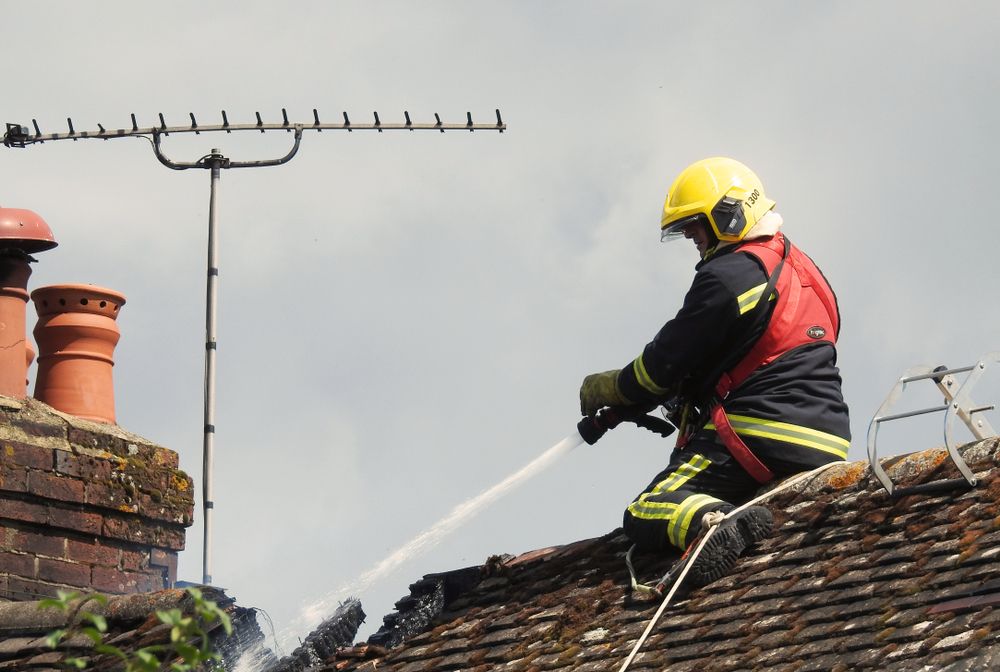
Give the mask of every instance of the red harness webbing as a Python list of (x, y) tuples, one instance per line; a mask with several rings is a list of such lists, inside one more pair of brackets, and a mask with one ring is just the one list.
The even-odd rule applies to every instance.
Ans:
[[(811, 325), (820, 325), (826, 329), (823, 340), (835, 342), (838, 326), (838, 318), (832, 291), (810, 259), (788, 243), (782, 234), (778, 233), (770, 239), (746, 243), (737, 251), (753, 255), (764, 265), (769, 276), (768, 287), (774, 286), (778, 297), (777, 306), (763, 333), (745, 357), (728, 371), (722, 373), (716, 385), (717, 401), (711, 409), (711, 416), (718, 435), (732, 456), (754, 480), (761, 484), (770, 482), (775, 474), (757, 458), (732, 427), (721, 402), (754, 371), (805, 341), (800, 333)], [(772, 292), (767, 288), (759, 299), (759, 310), (764, 310)], [(770, 277), (775, 273), (779, 274), (772, 284)], [(789, 268), (782, 272), (786, 264)]]
[[(790, 350), (804, 343), (822, 340), (835, 343), (839, 322), (834, 295), (822, 275), (808, 257), (789, 244), (779, 232), (772, 238), (745, 243), (736, 251), (752, 255), (764, 265), (769, 277), (768, 287), (772, 287), (778, 298), (775, 310), (764, 331), (744, 358), (728, 371), (722, 373), (715, 387), (717, 399), (709, 411), (718, 436), (736, 461), (758, 483), (765, 484), (773, 480), (774, 474), (750, 449), (734, 430), (722, 404), (723, 400), (753, 372)], [(811, 325), (821, 326), (825, 331), (821, 338), (802, 336)], [(766, 310), (772, 291), (766, 288), (760, 297), (758, 310)], [(683, 432), (677, 437), (677, 448), (683, 448), (694, 434)], [(777, 272), (773, 284), (770, 278)]]
[(749, 475), (760, 484), (766, 484), (774, 478), (774, 473), (755, 456), (742, 440), (732, 427), (721, 403), (717, 403), (712, 409), (711, 416), (717, 433), (732, 456)]

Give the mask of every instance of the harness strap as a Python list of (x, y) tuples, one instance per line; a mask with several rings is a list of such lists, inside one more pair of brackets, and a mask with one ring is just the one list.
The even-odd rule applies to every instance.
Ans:
[[(831, 322), (835, 327), (836, 332), (839, 336), (840, 324), (840, 318), (839, 314), (832, 291), (822, 274), (813, 261), (811, 269), (804, 266), (797, 268), (800, 274), (806, 277), (811, 285), (818, 286), (828, 291), (818, 290), (815, 292), (820, 301), (823, 305)], [(812, 262), (801, 250), (799, 252)], [(819, 273), (819, 277), (812, 271), (814, 270)]]
[(766, 484), (774, 479), (774, 474), (757, 458), (733, 429), (722, 405), (717, 403), (713, 408), (711, 414), (717, 433), (732, 456), (749, 475), (760, 484)]
[[(765, 320), (764, 327), (754, 347), (737, 364), (730, 369), (728, 364), (720, 375), (716, 385), (715, 391), (719, 399), (725, 399), (733, 388), (738, 386), (760, 365), (758, 347), (766, 332), (768, 326)], [(753, 318), (756, 324), (765, 319), (770, 298), (777, 286), (784, 264), (790, 253), (790, 244), (787, 237), (781, 236), (782, 251), (781, 256), (770, 275), (767, 284), (754, 308)]]

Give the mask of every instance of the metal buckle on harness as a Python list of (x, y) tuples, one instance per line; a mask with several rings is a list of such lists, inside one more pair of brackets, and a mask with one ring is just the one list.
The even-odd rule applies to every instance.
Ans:
[[(978, 482), (971, 470), (958, 452), (953, 432), (955, 418), (961, 419), (976, 439), (980, 440), (996, 436), (996, 432), (982, 413), (994, 409), (994, 405), (976, 405), (971, 398), (971, 391), (989, 366), (1000, 363), (1000, 352), (992, 352), (981, 356), (977, 364), (951, 369), (943, 366), (933, 367), (921, 366), (908, 369), (896, 383), (870, 423), (868, 433), (868, 453), (871, 470), (890, 496), (899, 497), (912, 493), (945, 491), (961, 487), (974, 488)], [(877, 437), (880, 424), (885, 422), (944, 410), (944, 440), (949, 455), (963, 477), (938, 481), (898, 489), (879, 462), (877, 455)], [(908, 384), (921, 380), (933, 380), (945, 397), (943, 405), (892, 414), (888, 412), (898, 401)], [(969, 373), (960, 385), (954, 376), (960, 373)]]

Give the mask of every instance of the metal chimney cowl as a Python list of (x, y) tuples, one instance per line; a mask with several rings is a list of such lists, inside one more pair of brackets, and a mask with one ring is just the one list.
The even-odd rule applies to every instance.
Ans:
[(27, 283), (31, 273), (30, 263), (34, 261), (30, 254), (51, 249), (57, 245), (51, 230), (41, 216), (31, 210), (0, 207), (0, 395), (22, 399), (27, 397), (27, 373), (29, 349), (26, 336), (26, 304), (28, 300)]

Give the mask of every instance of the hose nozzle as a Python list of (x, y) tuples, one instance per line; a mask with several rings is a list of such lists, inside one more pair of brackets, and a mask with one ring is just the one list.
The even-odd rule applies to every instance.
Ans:
[(602, 409), (595, 415), (582, 418), (577, 425), (577, 430), (585, 442), (589, 445), (594, 445), (608, 430), (613, 429), (624, 421), (635, 423), (637, 426), (645, 428), (664, 437), (669, 436), (674, 430), (674, 426), (665, 420), (647, 415), (648, 407), (607, 407)]
[(605, 426), (599, 415), (589, 415), (576, 424), (576, 429), (587, 443), (590, 447), (593, 445), (612, 428)]

